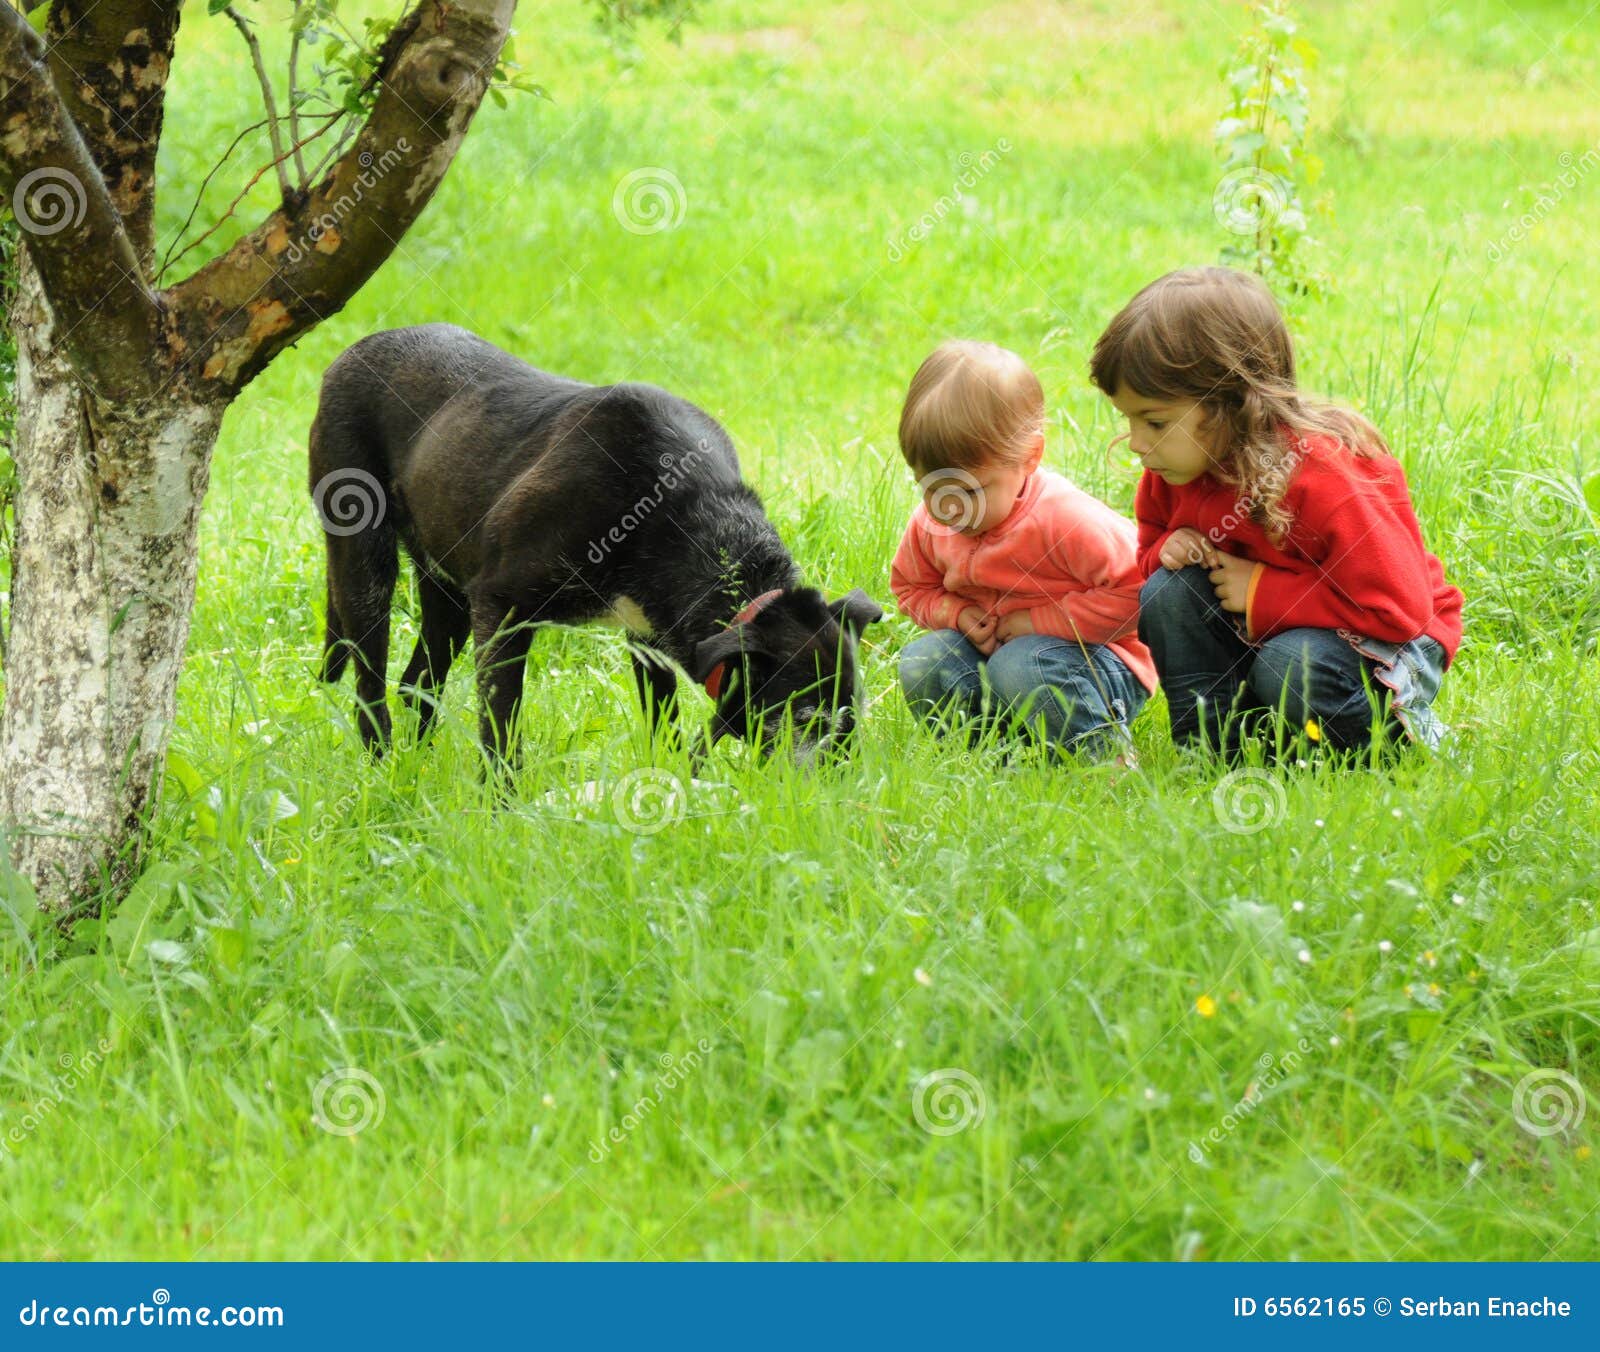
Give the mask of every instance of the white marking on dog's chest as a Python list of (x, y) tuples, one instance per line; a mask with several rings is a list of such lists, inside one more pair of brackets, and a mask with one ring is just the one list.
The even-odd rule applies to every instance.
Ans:
[(603, 622), (620, 625), (634, 635), (646, 636), (652, 633), (652, 626), (639, 605), (631, 597), (619, 596), (613, 601), (611, 610), (603, 617)]

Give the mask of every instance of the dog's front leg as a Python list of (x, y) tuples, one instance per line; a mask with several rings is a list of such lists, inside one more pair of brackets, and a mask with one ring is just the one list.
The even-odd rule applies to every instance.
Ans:
[(650, 733), (653, 737), (663, 730), (672, 730), (676, 717), (678, 680), (676, 673), (667, 662), (650, 651), (631, 647), (629, 652), (636, 684)]
[(471, 603), (480, 716), (480, 735), (484, 751), (494, 768), (514, 768), (513, 727), (521, 700), (525, 664), (534, 630), (534, 622), (521, 618), (513, 608), (491, 598), (474, 596)]

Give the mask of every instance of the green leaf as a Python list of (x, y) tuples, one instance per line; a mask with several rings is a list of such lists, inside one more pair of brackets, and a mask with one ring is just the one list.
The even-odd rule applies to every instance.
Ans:
[(242, 930), (232, 927), (217, 927), (209, 930), (208, 943), (213, 960), (217, 966), (231, 973), (236, 973), (242, 965), (246, 950), (246, 939)]

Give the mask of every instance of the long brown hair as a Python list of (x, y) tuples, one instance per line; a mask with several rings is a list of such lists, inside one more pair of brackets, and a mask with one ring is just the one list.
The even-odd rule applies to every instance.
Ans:
[(1259, 278), (1237, 270), (1215, 266), (1172, 271), (1141, 289), (1114, 318), (1095, 344), (1090, 365), (1092, 381), (1109, 397), (1123, 387), (1147, 399), (1191, 400), (1202, 404), (1218, 477), (1238, 485), (1252, 517), (1280, 538), (1292, 522), (1282, 500), (1300, 456), (1292, 442), (1307, 436), (1333, 436), (1350, 452), (1363, 457), (1390, 453), (1374, 424), (1355, 411), (1302, 394), (1296, 387), (1294, 348), (1285, 320), (1272, 294)]

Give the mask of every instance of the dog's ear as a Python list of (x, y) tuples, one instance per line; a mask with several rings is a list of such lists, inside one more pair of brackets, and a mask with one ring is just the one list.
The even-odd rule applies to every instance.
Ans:
[(858, 639), (867, 624), (882, 620), (884, 613), (883, 608), (875, 602), (862, 590), (857, 588), (841, 598), (829, 603), (829, 609), (836, 619), (854, 638)]
[(740, 623), (718, 633), (696, 645), (693, 656), (692, 678), (703, 685), (714, 669), (743, 653), (761, 653), (766, 651), (762, 637), (749, 623)]

